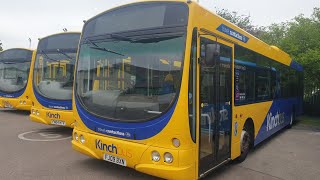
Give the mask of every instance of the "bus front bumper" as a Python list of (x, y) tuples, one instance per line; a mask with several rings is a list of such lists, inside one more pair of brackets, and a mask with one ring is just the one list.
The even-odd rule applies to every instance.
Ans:
[(30, 120), (34, 122), (40, 123), (48, 125), (54, 125), (68, 127), (73, 128), (74, 126), (75, 120), (73, 116), (73, 112), (71, 111), (64, 111), (52, 109), (43, 109), (35, 107), (32, 107), (31, 109)]
[(14, 109), (21, 110), (30, 111), (30, 110), (32, 106), (32, 101), (28, 99), (16, 98), (5, 98), (1, 97), (0, 100), (0, 108), (10, 109)]
[[(160, 177), (166, 179), (196, 179), (195, 170), (195, 163), (193, 160), (193, 163), (181, 163), (181, 159), (189, 159), (188, 162), (192, 162), (192, 160), (190, 161), (194, 156), (194, 152), (192, 149), (180, 151), (175, 149), (169, 149), (157, 147), (150, 146), (136, 142), (132, 142), (89, 133), (81, 131), (74, 127), (73, 133), (72, 148), (77, 151), (81, 153), (100, 160), (105, 160), (105, 155), (111, 155), (120, 158), (125, 159), (126, 163), (125, 167), (126, 166), (134, 169), (141, 172), (154, 176)], [(163, 153), (170, 152), (173, 156), (174, 161), (170, 164), (164, 162)], [(151, 152), (156, 151), (160, 153), (161, 157), (159, 162), (152, 161)], [(75, 138), (75, 134), (77, 134), (77, 139)], [(83, 142), (79, 141), (84, 138)]]

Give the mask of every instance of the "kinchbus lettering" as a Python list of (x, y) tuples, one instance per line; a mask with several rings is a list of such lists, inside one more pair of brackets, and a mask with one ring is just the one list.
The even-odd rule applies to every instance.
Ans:
[(113, 144), (109, 145), (101, 142), (101, 140), (96, 140), (96, 149), (98, 149), (112, 153), (118, 154), (118, 152), (117, 147)]
[(47, 112), (46, 115), (48, 118), (60, 119), (60, 114), (58, 113), (53, 114), (49, 112)]
[(269, 131), (283, 124), (285, 120), (285, 115), (286, 114), (282, 113), (277, 112), (277, 114), (273, 116), (271, 112), (267, 115), (267, 131)]
[(95, 141), (96, 149), (97, 149), (111, 153), (112, 153), (123, 156), (130, 158), (132, 157), (132, 155), (129, 151), (122, 148), (113, 144), (106, 144), (104, 143), (100, 140), (96, 139)]

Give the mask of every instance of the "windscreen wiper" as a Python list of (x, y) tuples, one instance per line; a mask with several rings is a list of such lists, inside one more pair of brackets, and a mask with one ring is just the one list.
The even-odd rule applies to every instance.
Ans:
[(116, 34), (110, 34), (111, 38), (125, 41), (129, 41), (131, 42), (134, 41), (130, 38), (122, 35)]
[(131, 42), (134, 43), (156, 43), (162, 41), (168, 40), (176, 38), (181, 37), (181, 35), (171, 35), (167, 36), (154, 36), (142, 38), (132, 40)]
[(114, 39), (125, 41), (128, 41), (132, 43), (154, 43), (167, 40), (168, 40), (183, 36), (180, 34), (174, 34), (156, 35), (151, 36), (147, 37), (137, 38), (130, 38), (122, 35), (116, 34), (110, 34), (110, 37)]
[(44, 55), (45, 55), (46, 58), (52, 61), (56, 61), (54, 62), (58, 61), (60, 61), (49, 57), (42, 49), (40, 52), (40, 53)]
[(72, 60), (73, 60), (75, 59), (64, 52), (59, 49), (57, 49), (57, 52), (63, 55)]
[(85, 40), (88, 42), (92, 45), (94, 45), (89, 47), (92, 49), (93, 49), (107, 52), (115, 54), (122, 56), (126, 56), (118, 52), (108, 49), (98, 46), (97, 44), (93, 42), (88, 39)]

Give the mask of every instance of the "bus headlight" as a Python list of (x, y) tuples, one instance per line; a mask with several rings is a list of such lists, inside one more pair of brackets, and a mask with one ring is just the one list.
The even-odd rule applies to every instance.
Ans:
[(32, 110), (32, 114), (35, 114), (35, 110), (33, 108)]
[(74, 134), (74, 138), (77, 142), (79, 138), (77, 132), (75, 132)]
[(26, 101), (23, 101), (23, 104), (26, 105)]
[(177, 148), (180, 146), (180, 140), (176, 138), (173, 138), (172, 141), (173, 146)]
[(36, 112), (37, 117), (38, 116), (40, 115), (40, 114), (38, 110)]
[(83, 135), (80, 135), (80, 141), (82, 144), (85, 143), (85, 139)]
[(171, 153), (167, 152), (164, 154), (164, 159), (166, 163), (172, 163), (173, 161), (173, 157)]
[(20, 99), (20, 104), (24, 104), (23, 103)]
[(159, 152), (155, 151), (153, 151), (152, 154), (152, 160), (156, 162), (160, 161), (160, 156)]

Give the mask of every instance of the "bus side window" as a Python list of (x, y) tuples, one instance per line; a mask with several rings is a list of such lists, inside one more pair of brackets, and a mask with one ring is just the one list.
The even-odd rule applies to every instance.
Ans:
[(270, 79), (269, 70), (263, 69), (257, 69), (256, 74), (256, 100), (266, 100), (270, 99), (270, 83), (269, 85)]
[(277, 81), (276, 80), (277, 75), (276, 71), (272, 70), (271, 71), (271, 98), (274, 99), (278, 97)]
[(235, 105), (253, 103), (255, 99), (255, 78), (256, 60), (254, 52), (237, 45), (235, 45), (235, 81), (234, 79), (235, 87)]

